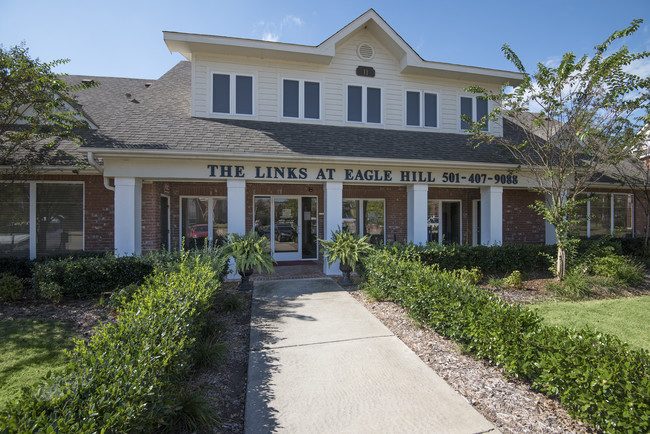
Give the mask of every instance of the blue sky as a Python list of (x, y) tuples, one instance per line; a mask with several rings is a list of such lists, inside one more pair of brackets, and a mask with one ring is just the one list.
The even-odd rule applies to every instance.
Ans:
[[(625, 42), (633, 51), (650, 50), (650, 0), (582, 1), (571, 0), (519, 1), (392, 1), (356, 2), (334, 0), (323, 2), (230, 0), (140, 1), (0, 0), (0, 42), (5, 48), (25, 41), (32, 56), (45, 61), (68, 57), (71, 61), (56, 71), (74, 74), (144, 78), (157, 78), (183, 58), (177, 54), (170, 54), (161, 38), (163, 30), (271, 40), (309, 45), (317, 45), (368, 9), (372, 7), (426, 60), (511, 70), (515, 69), (502, 55), (500, 49), (504, 43), (509, 43), (532, 72), (536, 62), (554, 64), (564, 52), (573, 51), (577, 54), (591, 53), (593, 46), (603, 41), (615, 30), (624, 28), (635, 18), (645, 19), (641, 29)], [(650, 75), (650, 61), (636, 65), (636, 73)]]

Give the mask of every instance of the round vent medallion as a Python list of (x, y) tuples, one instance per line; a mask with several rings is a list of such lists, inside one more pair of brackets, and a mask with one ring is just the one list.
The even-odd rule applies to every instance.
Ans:
[(368, 61), (373, 59), (375, 54), (375, 50), (374, 49), (370, 44), (366, 43), (362, 43), (358, 46), (357, 51), (358, 57), (363, 60), (364, 60)]

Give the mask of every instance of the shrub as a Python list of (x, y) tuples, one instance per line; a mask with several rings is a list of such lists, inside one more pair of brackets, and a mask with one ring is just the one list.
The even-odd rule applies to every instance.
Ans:
[(365, 286), (383, 291), (388, 297), (408, 309), (411, 316), (425, 323), (442, 335), (454, 340), (471, 353), (503, 367), (512, 375), (529, 381), (534, 388), (560, 400), (571, 415), (590, 422), (596, 429), (613, 432), (650, 432), (650, 354), (643, 350), (632, 350), (617, 339), (588, 330), (574, 330), (543, 326), (539, 317), (533, 312), (520, 305), (509, 305), (493, 294), (460, 281), (450, 272), (412, 260), (402, 258), (400, 252), (385, 250), (376, 252), (365, 261)]
[(213, 300), (220, 282), (217, 278), (225, 260), (223, 256), (204, 259), (201, 255), (190, 257), (186, 254), (177, 265), (177, 271), (157, 270), (126, 305), (118, 311), (119, 320), (115, 323), (108, 323), (98, 329), (89, 342), (79, 341), (71, 355), (71, 361), (64, 370), (49, 374), (43, 382), (24, 391), (23, 395), (0, 412), (0, 432), (152, 432), (171, 421), (173, 417), (183, 406), (178, 397), (178, 392), (192, 365), (196, 339), (204, 323), (203, 318)]
[(528, 272), (538, 269), (547, 269), (551, 264), (556, 253), (556, 247), (544, 245), (506, 244), (498, 246), (444, 245), (436, 243), (429, 243), (423, 246), (396, 244), (386, 249), (398, 253), (401, 257), (414, 259), (418, 258), (424, 263), (429, 265), (436, 264), (443, 270), (452, 270), (477, 267), (484, 273), (490, 275), (505, 275), (517, 270)]
[(514, 270), (503, 280), (504, 284), (510, 287), (514, 288), (519, 289), (522, 287), (523, 283), (522, 275), (520, 271), (518, 270)]
[(5, 274), (5, 273), (14, 275), (22, 279), (27, 279), (31, 278), (32, 272), (32, 262), (28, 258), (12, 257), (0, 257), (0, 274)]
[[(63, 297), (74, 297), (79, 298), (96, 295), (135, 283), (142, 284), (146, 276), (153, 271), (152, 259), (146, 257), (142, 258), (134, 257), (116, 257), (112, 255), (105, 255), (101, 257), (67, 257), (34, 263), (33, 286), (39, 295), (52, 289), (47, 286), (54, 284), (59, 286)], [(42, 290), (44, 286), (48, 287), (46, 291)]]
[(20, 299), (22, 295), (24, 287), (21, 279), (14, 275), (6, 273), (0, 275), (0, 301), (12, 301)]
[(591, 264), (590, 271), (594, 274), (601, 276), (615, 279), (618, 284), (629, 286), (635, 286), (643, 282), (645, 278), (645, 273), (643, 267), (633, 260), (622, 256), (613, 255), (603, 257), (595, 258)]
[(58, 283), (54, 282), (45, 282), (40, 285), (39, 289), (39, 293), (37, 295), (46, 300), (49, 300), (53, 302), (58, 303), (63, 299), (63, 292), (62, 288)]
[(472, 285), (476, 285), (480, 283), (483, 278), (483, 275), (481, 271), (478, 267), (473, 267), (470, 269), (465, 268), (453, 271), (455, 277), (462, 282)]

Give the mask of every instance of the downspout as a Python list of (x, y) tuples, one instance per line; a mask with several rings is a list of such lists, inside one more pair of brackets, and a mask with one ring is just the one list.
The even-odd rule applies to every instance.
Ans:
[[(87, 158), (90, 165), (100, 172), (103, 176), (103, 169), (97, 162), (94, 157), (93, 152), (89, 151), (87, 154)], [(109, 178), (105, 177), (103, 177), (104, 185), (105, 188), (111, 191), (115, 191), (115, 187), (109, 185)]]

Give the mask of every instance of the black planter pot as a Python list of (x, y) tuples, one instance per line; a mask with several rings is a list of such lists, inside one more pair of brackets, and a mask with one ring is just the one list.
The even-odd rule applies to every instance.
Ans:
[(253, 274), (253, 268), (251, 268), (244, 271), (240, 271), (239, 273), (241, 277), (241, 281), (238, 287), (239, 290), (244, 291), (250, 291), (254, 288), (253, 287), (252, 283), (249, 281), (249, 277)]
[(351, 266), (346, 264), (340, 263), (339, 266), (340, 271), (343, 273), (343, 277), (341, 281), (338, 283), (342, 286), (349, 286), (353, 284), (350, 279), (350, 274), (352, 270)]

